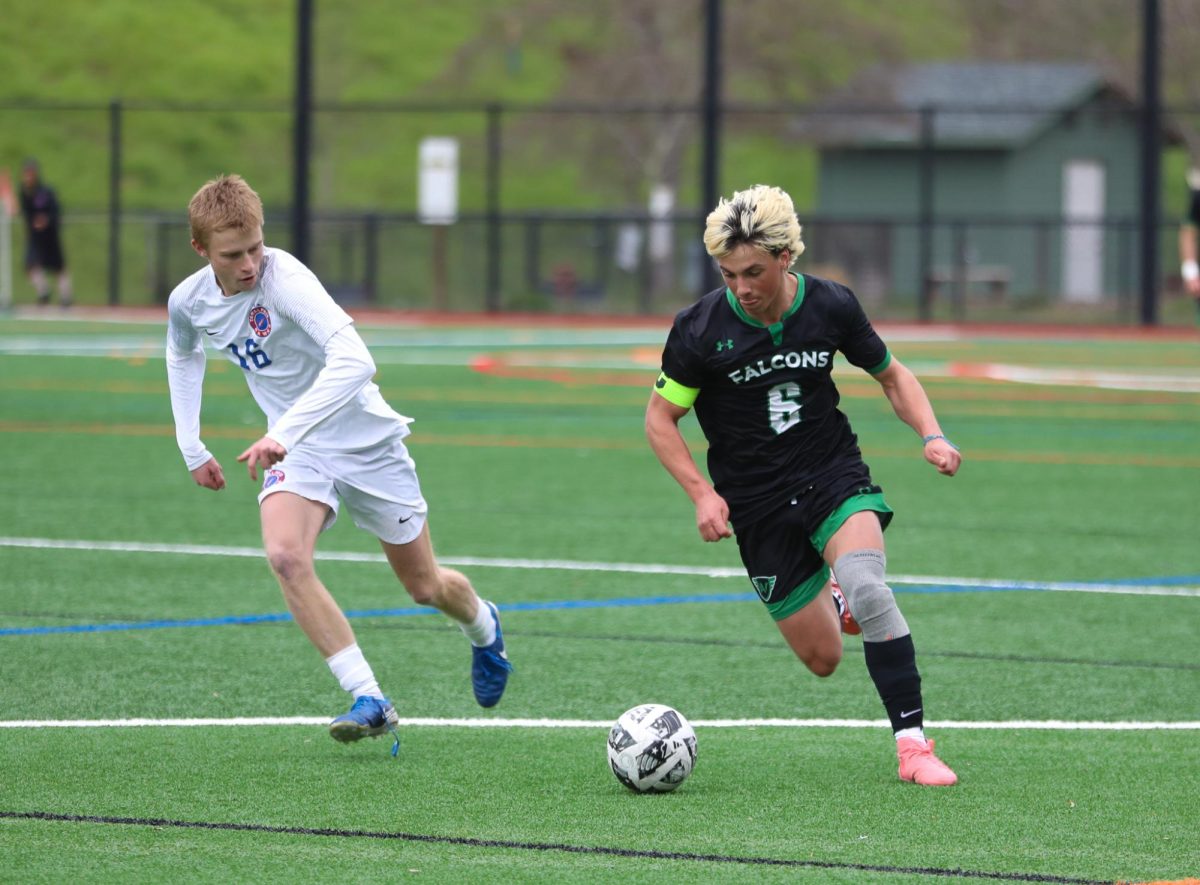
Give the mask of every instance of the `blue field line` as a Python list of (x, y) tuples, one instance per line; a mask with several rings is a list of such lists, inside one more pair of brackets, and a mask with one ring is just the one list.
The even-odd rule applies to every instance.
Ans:
[[(290, 613), (279, 612), (265, 614), (185, 619), (157, 619), (148, 621), (0, 628), (0, 636), (18, 636), (114, 632), (138, 630), (245, 625), (292, 621)], [(742, 602), (756, 600), (758, 596), (752, 592), (678, 595), (664, 595), (607, 599), (558, 600), (507, 603), (498, 605), (499, 610), (517, 612), (573, 610), (706, 603)], [(896, 582), (895, 592), (931, 594), (980, 592), (1002, 592), (1046, 589), (1017, 582), (1005, 585), (902, 583)], [(393, 617), (423, 616), (437, 614), (437, 610), (427, 607), (405, 607), (349, 610), (344, 613), (349, 618)], [(1200, 576), (1179, 577), (1121, 582), (1134, 586), (1141, 585), (1196, 584)]]
[(254, 615), (185, 619), (159, 619), (147, 621), (46, 626), (14, 628), (0, 628), (0, 636), (17, 635), (41, 635), (71, 633), (95, 633), (188, 627), (224, 626), (289, 621), (293, 619), (289, 612)]
[[(234, 616), (188, 619), (159, 619), (150, 621), (4, 628), (0, 628), (0, 636), (117, 632), (136, 630), (243, 625), (292, 621), (291, 613), (281, 612), (256, 615)], [(503, 611), (530, 611), (645, 606), (688, 603), (744, 601), (756, 598), (755, 593), (686, 595), (625, 598), (610, 600), (568, 600), (503, 604), (498, 606)], [(345, 612), (347, 618), (424, 616), (438, 614), (436, 609), (425, 607), (407, 607), (379, 609), (349, 610)]]
[(1116, 580), (1110, 583), (1116, 585), (1143, 586), (1190, 586), (1200, 584), (1200, 573), (1191, 575), (1179, 575)]

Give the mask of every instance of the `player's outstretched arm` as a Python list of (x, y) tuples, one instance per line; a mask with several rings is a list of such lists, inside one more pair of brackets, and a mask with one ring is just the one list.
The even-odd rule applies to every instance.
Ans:
[(958, 449), (949, 442), (942, 433), (930, 402), (921, 384), (910, 370), (893, 357), (887, 368), (874, 376), (881, 385), (897, 416), (916, 431), (923, 441), (924, 458), (944, 475), (953, 476), (959, 468), (962, 459)]
[(686, 492), (696, 508), (696, 520), (698, 531), (703, 539), (710, 542), (733, 536), (729, 524), (729, 510), (726, 502), (700, 472), (678, 427), (678, 423), (688, 410), (672, 403), (652, 391), (646, 413), (645, 426), (647, 438), (654, 453), (664, 467)]

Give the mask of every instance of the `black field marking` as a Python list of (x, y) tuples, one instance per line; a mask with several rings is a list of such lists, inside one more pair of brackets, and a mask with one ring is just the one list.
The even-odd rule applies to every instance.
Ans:
[[(729, 640), (725, 639), (669, 636), (582, 634), (564, 632), (505, 628), (504, 633), (506, 638), (524, 637), (595, 641), (603, 641), (762, 649), (787, 652), (787, 645), (781, 640)], [(1069, 665), (1116, 668), (1200, 671), (1200, 662), (1185, 662), (1123, 661), (964, 652), (946, 652), (932, 651), (922, 648), (918, 653), (920, 657), (945, 658), (1014, 663)], [(355, 630), (408, 630), (415, 631), (457, 633), (452, 626), (392, 622), (365, 618), (356, 624)]]
[(134, 614), (101, 614), (89, 613), (85, 614), (41, 611), (0, 611), (0, 618), (25, 618), (39, 620), (59, 620), (71, 623), (134, 623), (145, 620), (146, 616), (145, 612)]
[(1200, 671), (1200, 663), (1178, 662), (1130, 661), (1101, 660), (1078, 658), (1064, 658), (961, 652), (942, 652), (922, 650), (919, 654), (923, 657), (942, 657), (999, 662), (1058, 664), (1065, 665), (1079, 665), (1095, 667)]
[(554, 852), (627, 858), (761, 866), (844, 870), (1004, 881), (1055, 883), (1059, 885), (1122, 885), (1112, 881), (1027, 873), (1012, 873), (928, 867), (910, 867), (747, 856), (717, 855), (615, 848), (611, 847), (485, 839), (392, 832), (277, 826), (270, 825), (82, 815), (39, 812), (0, 811), (0, 818), (170, 828), (250, 832), (272, 834), (389, 840), (470, 847)]

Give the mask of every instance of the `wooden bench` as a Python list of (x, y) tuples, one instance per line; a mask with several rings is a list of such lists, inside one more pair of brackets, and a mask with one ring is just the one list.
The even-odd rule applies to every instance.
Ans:
[(993, 300), (1002, 300), (1008, 290), (1011, 280), (1011, 272), (1008, 267), (1000, 265), (967, 265), (959, 267), (943, 266), (935, 267), (931, 273), (928, 281), (931, 295), (936, 298), (943, 286), (949, 286), (951, 290), (960, 285), (964, 287), (963, 295), (969, 295), (972, 288), (982, 286), (986, 294)]

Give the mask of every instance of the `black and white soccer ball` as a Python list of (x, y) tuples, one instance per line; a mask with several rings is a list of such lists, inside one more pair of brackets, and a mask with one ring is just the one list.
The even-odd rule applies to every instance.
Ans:
[(639, 793), (672, 791), (679, 787), (692, 773), (696, 755), (696, 735), (690, 723), (674, 708), (661, 704), (645, 704), (631, 708), (621, 715), (610, 730), (607, 742), (607, 755), (612, 770), (617, 779), (628, 788)]

